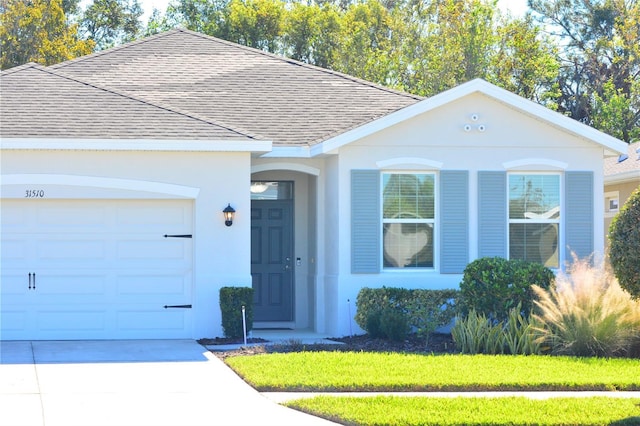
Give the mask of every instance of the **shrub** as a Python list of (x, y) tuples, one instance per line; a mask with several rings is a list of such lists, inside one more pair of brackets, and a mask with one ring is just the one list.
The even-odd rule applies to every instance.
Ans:
[(238, 338), (243, 337), (244, 333), (243, 329), (242, 306), (245, 306), (245, 316), (247, 332), (251, 330), (253, 325), (253, 288), (249, 287), (222, 287), (220, 290), (220, 304), (222, 319), (222, 326), (225, 337), (232, 338)]
[(621, 287), (631, 294), (636, 299), (640, 299), (640, 185), (625, 203), (618, 215), (615, 216), (609, 228), (609, 237), (610, 241), (609, 256), (612, 267)]
[(473, 309), (466, 317), (458, 319), (452, 330), (452, 335), (458, 350), (463, 353), (474, 354), (517, 354), (524, 355), (537, 354), (541, 352), (540, 344), (537, 340), (538, 335), (530, 319), (522, 315), (521, 307), (517, 306), (509, 311), (508, 319), (504, 322), (496, 323), (483, 314), (479, 314)]
[(518, 260), (509, 260), (498, 257), (489, 258), (485, 257), (476, 260), (467, 265), (464, 271), (463, 279), (460, 285), (459, 308), (462, 315), (466, 315), (472, 310), (485, 315), (491, 320), (498, 322), (507, 321), (510, 309), (520, 305), (524, 316), (528, 317), (531, 313), (533, 297), (531, 286), (535, 284), (542, 288), (548, 288), (554, 278), (553, 272), (542, 264)]
[(455, 300), (458, 294), (458, 290), (436, 290), (393, 288), (383, 287), (378, 289), (362, 288), (358, 294), (356, 302), (357, 310), (355, 317), (356, 323), (372, 337), (384, 337), (380, 321), (383, 311), (390, 309), (398, 311), (406, 317), (408, 329), (417, 333), (426, 339), (437, 327), (449, 324), (455, 316)]
[(380, 315), (380, 331), (383, 336), (395, 341), (401, 341), (405, 339), (410, 330), (408, 322), (408, 318), (406, 314), (400, 310), (396, 309), (388, 308), (382, 311)]
[(552, 353), (582, 356), (614, 356), (628, 353), (640, 335), (640, 301), (635, 301), (619, 285), (615, 277), (603, 263), (595, 266), (591, 265), (590, 259), (576, 259), (566, 274), (560, 274), (553, 287), (548, 290), (533, 286), (534, 292), (538, 298), (535, 302), (540, 312), (535, 317), (540, 324), (537, 329), (541, 334), (540, 341), (550, 346)]

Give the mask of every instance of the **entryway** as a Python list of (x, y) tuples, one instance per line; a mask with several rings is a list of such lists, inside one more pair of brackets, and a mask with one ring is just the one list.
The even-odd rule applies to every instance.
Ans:
[[(252, 186), (251, 217), (251, 265), (252, 283), (254, 291), (254, 322), (289, 322), (294, 320), (294, 280), (293, 237), (293, 182), (254, 182)], [(262, 192), (256, 192), (258, 187)]]

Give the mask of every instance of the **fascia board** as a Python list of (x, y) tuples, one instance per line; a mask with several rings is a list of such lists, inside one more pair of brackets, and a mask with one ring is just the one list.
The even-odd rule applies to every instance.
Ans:
[(327, 153), (347, 144), (424, 113), (474, 93), (481, 93), (526, 114), (545, 121), (570, 133), (605, 147), (605, 151), (616, 153), (625, 153), (627, 148), (626, 143), (586, 125), (547, 108), (480, 79), (475, 79), (395, 112), (329, 139), (311, 148), (311, 157)]
[(305, 146), (297, 147), (275, 147), (270, 151), (269, 151), (259, 157), (266, 158), (311, 158), (311, 152), (309, 148)]
[(640, 170), (631, 170), (633, 171), (624, 172), (606, 176), (604, 178), (604, 184), (614, 184), (621, 183), (632, 182), (636, 179), (640, 183)]
[(45, 150), (114, 151), (140, 151), (203, 152), (249, 152), (260, 153), (272, 151), (272, 141), (239, 140), (164, 140), (142, 139), (67, 139), (27, 138), (0, 138), (0, 150)]

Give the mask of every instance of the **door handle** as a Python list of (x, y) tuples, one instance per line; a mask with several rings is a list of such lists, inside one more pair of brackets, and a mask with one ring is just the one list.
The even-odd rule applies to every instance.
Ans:
[(35, 290), (36, 288), (36, 274), (34, 273), (28, 273), (28, 289), (31, 290), (31, 289)]

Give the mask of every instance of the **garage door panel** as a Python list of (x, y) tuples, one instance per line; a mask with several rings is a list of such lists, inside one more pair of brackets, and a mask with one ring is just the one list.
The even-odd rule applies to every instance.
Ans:
[(94, 230), (97, 232), (103, 232), (109, 225), (109, 206), (99, 202), (87, 202), (79, 203), (70, 199), (67, 203), (47, 203), (37, 210), (37, 220), (34, 225), (40, 230), (46, 230), (50, 231), (61, 230), (72, 230), (76, 229), (89, 230)]
[(164, 309), (163, 307), (162, 311), (154, 309), (145, 310), (141, 309), (131, 310), (122, 310), (117, 313), (117, 319), (118, 329), (126, 332), (154, 330), (154, 331), (167, 330), (172, 330), (175, 332), (184, 329), (187, 324), (186, 313), (184, 309)]
[(98, 305), (93, 309), (86, 307), (82, 309), (71, 307), (64, 309), (40, 310), (37, 314), (37, 320), (38, 330), (45, 332), (62, 331), (91, 331), (98, 332), (96, 335), (103, 333), (106, 327), (106, 314), (102, 307)]
[(126, 302), (126, 298), (144, 296), (146, 301), (153, 300), (158, 300), (164, 303), (185, 303), (191, 300), (190, 288), (191, 286), (191, 276), (182, 272), (178, 272), (159, 275), (155, 271), (148, 274), (139, 273), (141, 274), (120, 275), (116, 277), (117, 285), (117, 294), (120, 299)]
[(96, 261), (98, 260), (102, 262), (107, 256), (107, 245), (105, 241), (98, 239), (72, 239), (68, 238), (56, 240), (51, 240), (40, 238), (36, 239), (37, 247), (38, 260), (45, 261), (58, 261), (63, 260), (67, 263), (72, 262), (83, 262), (89, 260)]
[(1, 252), (2, 254), (2, 264), (3, 268), (18, 264), (22, 264), (23, 260), (29, 257), (29, 245), (26, 241), (17, 239), (3, 239)]
[[(187, 200), (7, 200), (2, 201), (2, 271), (0, 333), (1, 339), (102, 339), (125, 338), (191, 338), (192, 309), (167, 308), (163, 306), (192, 305), (192, 238), (164, 238), (165, 234), (192, 234), (192, 203)], [(36, 289), (30, 289), (29, 273), (35, 274)]]
[[(173, 232), (170, 228), (191, 229), (192, 217), (191, 209), (185, 205), (180, 205), (170, 201), (155, 201), (142, 201), (117, 205), (115, 216), (117, 222), (116, 224), (120, 229), (144, 230), (144, 232), (158, 232), (164, 234)], [(158, 214), (161, 209), (162, 214)]]
[(75, 299), (78, 303), (97, 302), (108, 300), (108, 275), (96, 273), (87, 273), (83, 271), (70, 272), (66, 274), (55, 274), (45, 272), (37, 274), (37, 294), (43, 296), (40, 302), (44, 304), (51, 303), (59, 303), (59, 299), (54, 296), (67, 296)]
[(138, 238), (129, 238), (121, 240), (117, 243), (117, 252), (116, 256), (118, 260), (133, 260), (146, 259), (146, 261), (157, 261), (162, 265), (166, 265), (166, 261), (171, 261), (175, 263), (182, 264), (185, 262), (185, 258), (190, 258), (190, 254), (191, 242), (186, 239), (167, 239), (163, 237), (158, 239)]

